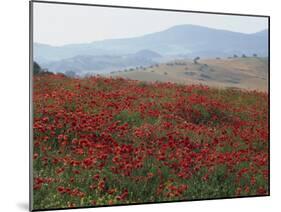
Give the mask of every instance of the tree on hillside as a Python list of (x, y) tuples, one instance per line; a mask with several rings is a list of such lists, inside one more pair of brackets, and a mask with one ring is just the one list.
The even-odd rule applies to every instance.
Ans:
[(247, 56), (244, 54), (242, 54), (242, 58), (246, 58)]
[(193, 62), (195, 63), (193, 64), (198, 64), (198, 60), (201, 58), (197, 56), (198, 57), (194, 58)]
[(34, 76), (35, 74), (39, 74), (42, 70), (40, 66), (37, 62), (34, 61), (33, 64), (33, 72)]
[(233, 56), (233, 58), (237, 58), (238, 57), (235, 53)]
[(255, 52), (253, 55), (253, 57), (257, 57), (258, 56)]
[(40, 65), (36, 62), (34, 60), (33, 65), (33, 75), (39, 75), (37, 74), (44, 75), (52, 75), (55, 74), (47, 69), (44, 69), (40, 67)]

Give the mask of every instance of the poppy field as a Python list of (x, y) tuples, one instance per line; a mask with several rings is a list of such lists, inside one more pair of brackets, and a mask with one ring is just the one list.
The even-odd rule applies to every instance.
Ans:
[(268, 118), (268, 93), (233, 89), (220, 89), (199, 85), (185, 85), (155, 82), (150, 83), (120, 78), (89, 77), (80, 79), (66, 77), (60, 74), (35, 75), (33, 79), (33, 201), (34, 209), (44, 209), (112, 205), (217, 198), (268, 195), (269, 168), (268, 153), (269, 143)]

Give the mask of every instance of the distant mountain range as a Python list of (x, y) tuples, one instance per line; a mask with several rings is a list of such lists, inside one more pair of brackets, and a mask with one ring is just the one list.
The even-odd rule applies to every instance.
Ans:
[(75, 72), (78, 74), (85, 74), (93, 72), (94, 73), (100, 73), (99, 69), (103, 72), (107, 72), (116, 71), (121, 69), (132, 68), (143, 66), (148, 66), (154, 64), (157, 60), (161, 58), (161, 55), (150, 50), (141, 50), (134, 54), (122, 55), (121, 56), (117, 55), (103, 55), (99, 56), (87, 55), (78, 55), (71, 58), (68, 58), (57, 61), (46, 63), (45, 67), (52, 71), (57, 72), (65, 72), (70, 71)]
[(160, 61), (166, 58), (189, 57), (191, 58), (197, 56), (208, 58), (217, 57), (226, 57), (235, 54), (241, 55), (242, 54), (251, 55), (255, 53), (261, 56), (267, 56), (268, 52), (268, 30), (264, 30), (256, 33), (250, 34), (241, 33), (224, 30), (213, 29), (206, 27), (191, 25), (177, 25), (166, 30), (137, 37), (120, 39), (113, 39), (82, 44), (72, 44), (57, 47), (38, 43), (34, 43), (34, 58), (42, 67), (47, 68), (51, 71), (59, 71), (63, 72), (68, 71), (99, 71), (137, 66), (142, 65), (149, 65)]

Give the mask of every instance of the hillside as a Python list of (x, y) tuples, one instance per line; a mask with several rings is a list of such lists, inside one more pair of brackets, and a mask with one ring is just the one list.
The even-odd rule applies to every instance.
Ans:
[(234, 32), (225, 30), (221, 30), (205, 27), (193, 25), (178, 25), (159, 32), (153, 32), (140, 36), (131, 38), (113, 39), (91, 42), (93, 43), (72, 44), (61, 46), (52, 46), (44, 44), (35, 43), (34, 48), (34, 52), (35, 60), (39, 62), (40, 65), (48, 63), (52, 61), (58, 61), (63, 59), (70, 58), (80, 55), (90, 55), (94, 56), (109, 55), (119, 55), (133, 54), (144, 49), (154, 51), (164, 56), (173, 55), (183, 55), (191, 57), (197, 56), (204, 57), (230, 56), (234, 54), (250, 54), (257, 53), (258, 55), (267, 56), (268, 52), (268, 31), (266, 30), (257, 33), (249, 34)]
[(151, 68), (141, 69), (124, 72), (116, 72), (106, 76), (122, 77), (130, 79), (146, 81), (150, 81), (173, 82), (185, 84), (202, 84), (215, 87), (230, 87), (244, 89), (267, 91), (268, 85), (268, 63), (266, 58), (256, 58), (252, 57), (250, 58), (242, 58), (220, 59), (211, 59), (199, 60), (199, 64), (195, 64), (190, 60), (179, 60), (167, 63), (163, 63), (158, 66), (154, 66)]
[(61, 72), (66, 73), (64, 72), (72, 71), (81, 76), (86, 74), (105, 73), (122, 69), (129, 68), (133, 68), (139, 66), (148, 66), (156, 63), (162, 56), (156, 52), (149, 50), (143, 50), (139, 51), (134, 54), (120, 55), (102, 55), (98, 56), (88, 55), (77, 55), (77, 56), (57, 61), (50, 62), (42, 66), (54, 72)]
[(33, 171), (34, 209), (48, 209), (78, 207), (186, 200), (267, 195), (269, 191), (268, 140), (268, 94), (260, 92), (247, 92), (231, 89), (220, 90), (198, 85), (187, 86), (167, 83), (142, 83), (138, 81), (92, 77), (80, 79), (69, 78), (62, 75), (36, 75), (34, 79)]

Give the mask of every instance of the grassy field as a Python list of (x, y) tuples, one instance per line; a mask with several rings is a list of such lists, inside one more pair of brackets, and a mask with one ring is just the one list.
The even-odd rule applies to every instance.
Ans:
[(118, 78), (118, 79), (95, 77), (79, 79), (69, 78), (59, 75), (36, 75), (34, 79), (34, 127), (33, 179), (34, 209), (58, 208), (137, 203), (229, 197), (268, 195), (268, 96), (267, 92), (249, 91), (242, 91), (234, 89), (217, 89), (199, 85), (182, 85), (170, 83), (149, 83)]
[(229, 88), (236, 88), (250, 90), (257, 90), (267, 92), (268, 86), (268, 63), (267, 58), (248, 57), (246, 58), (214, 59), (209, 59), (199, 60), (198, 64), (194, 64), (192, 60), (178, 60), (160, 64), (145, 68), (145, 70), (140, 68), (117, 72), (111, 74), (108, 76), (113, 76), (122, 77), (135, 80), (140, 80), (150, 82), (158, 81), (165, 82), (171, 82), (185, 84), (189, 85), (194, 84), (202, 84), (213, 87), (222, 88), (228, 87)]

